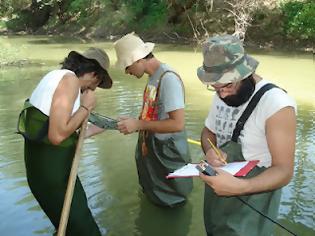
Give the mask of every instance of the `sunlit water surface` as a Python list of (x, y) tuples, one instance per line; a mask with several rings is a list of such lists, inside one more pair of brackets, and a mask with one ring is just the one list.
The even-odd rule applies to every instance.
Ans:
[[(137, 138), (136, 134), (124, 136), (115, 131), (108, 131), (94, 138), (86, 140), (82, 152), (79, 170), (79, 174), (87, 194), (90, 207), (103, 233), (107, 235), (142, 235), (146, 236), (163, 235), (179, 236), (184, 235), (196, 236), (205, 235), (202, 207), (203, 201), (203, 184), (198, 178), (194, 178), (194, 189), (186, 206), (176, 209), (165, 209), (154, 206), (148, 201), (139, 188), (134, 158), (134, 151)], [(18, 113), (22, 107), (24, 99), (28, 97), (42, 76), (51, 69), (58, 68), (58, 64), (70, 50), (82, 51), (90, 46), (99, 46), (107, 51), (112, 61), (116, 60), (111, 43), (99, 42), (86, 42), (50, 37), (0, 37), (1, 50), (8, 54), (8, 58), (29, 59), (32, 63), (22, 67), (6, 67), (0, 68), (0, 210), (0, 232), (1, 236), (53, 235), (54, 229), (31, 194), (26, 181), (23, 157), (23, 139), (15, 133)], [(314, 210), (315, 187), (314, 183), (315, 175), (315, 63), (311, 55), (290, 52), (256, 51), (251, 54), (261, 62), (257, 72), (267, 79), (283, 87), (298, 101), (298, 121), (297, 144), (295, 164), (295, 174), (289, 185), (284, 188), (278, 220), (284, 225), (299, 235), (315, 235)], [(199, 81), (196, 76), (195, 70), (201, 63), (201, 54), (188, 46), (157, 45), (155, 54), (158, 58), (174, 67), (182, 76), (186, 87), (186, 128), (191, 139), (198, 139), (211, 102), (211, 95)], [(98, 104), (96, 108), (97, 112), (113, 117), (128, 115), (136, 117), (141, 107), (142, 93), (146, 78), (139, 80), (126, 76), (112, 67), (111, 72), (115, 80), (112, 90), (97, 91)], [(192, 158), (195, 163), (203, 157), (198, 146), (190, 145)], [(290, 235), (283, 230), (276, 227), (275, 235)]]

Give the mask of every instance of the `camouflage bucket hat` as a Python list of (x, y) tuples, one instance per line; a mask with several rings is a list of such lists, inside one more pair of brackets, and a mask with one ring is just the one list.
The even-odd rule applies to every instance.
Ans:
[(241, 42), (237, 37), (230, 35), (225, 35), (223, 36), (218, 36), (209, 38), (203, 45), (202, 49), (203, 57), (203, 65), (197, 69), (197, 76), (204, 84), (211, 85), (218, 83), (223, 84), (240, 81), (246, 78), (253, 73), (254, 73), (258, 65), (258, 61), (253, 58), (245, 53), (244, 49)]

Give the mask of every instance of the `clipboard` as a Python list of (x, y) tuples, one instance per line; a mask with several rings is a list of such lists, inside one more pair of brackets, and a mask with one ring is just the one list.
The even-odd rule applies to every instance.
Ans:
[(93, 124), (101, 128), (109, 130), (117, 130), (118, 127), (117, 126), (118, 120), (102, 115), (98, 113), (92, 112), (89, 117), (88, 121)]
[[(235, 176), (236, 177), (242, 177), (247, 175), (259, 162), (259, 160), (253, 160), (251, 161), (231, 162), (219, 168)], [(195, 167), (199, 164), (191, 163), (189, 163), (184, 166), (167, 175), (166, 177), (167, 179), (178, 178), (187, 178), (199, 176), (199, 172), (197, 168)]]

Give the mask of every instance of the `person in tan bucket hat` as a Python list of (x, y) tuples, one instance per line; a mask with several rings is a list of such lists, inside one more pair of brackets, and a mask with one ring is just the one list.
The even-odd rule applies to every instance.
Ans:
[[(58, 229), (59, 223), (72, 162), (75, 152), (78, 136), (76, 131), (94, 108), (96, 104), (95, 91), (96, 87), (107, 88), (112, 88), (112, 80), (107, 71), (110, 65), (108, 56), (102, 49), (96, 48), (90, 48), (81, 54), (76, 51), (71, 51), (61, 64), (62, 68), (51, 71), (44, 76), (32, 93), (30, 99), (25, 102), (24, 107), (19, 117), (18, 127), (24, 127), (24, 131), (19, 129), (25, 140), (25, 149), (24, 153), (27, 179), (30, 188), (37, 201), (56, 229)], [(66, 231), (66, 235), (90, 235), (97, 236), (102, 234), (99, 229), (88, 206), (86, 195), (79, 178), (77, 177)], [(92, 136), (94, 131), (100, 129), (91, 125), (93, 131), (88, 131)]]
[(159, 61), (152, 53), (155, 44), (148, 42), (144, 42), (136, 34), (130, 33), (117, 40), (114, 45), (117, 57), (117, 61), (116, 65), (127, 74), (140, 78), (146, 73), (149, 77), (143, 95), (143, 104), (141, 113), (139, 119), (131, 118), (122, 118), (118, 123), (118, 128), (121, 133), (128, 134), (139, 131), (138, 143), (136, 149), (136, 161), (139, 178), (139, 182), (148, 198), (154, 203), (158, 205), (172, 207), (181, 205), (186, 202), (187, 195), (192, 191), (192, 180), (188, 178), (166, 179), (167, 174), (191, 162), (184, 125), (184, 87), (179, 75), (169, 66)]
[(197, 70), (197, 77), (214, 92), (210, 110), (201, 134), (201, 141), (203, 150), (208, 163), (215, 167), (223, 165), (221, 159), (209, 143), (209, 139), (218, 146), (222, 157), (228, 162), (259, 160), (258, 164), (247, 176), (240, 178), (235, 177), (219, 169), (216, 176), (208, 176), (200, 174), (201, 179), (206, 183), (204, 197), (204, 221), (207, 235), (234, 236), (264, 236), (273, 234), (273, 225), (267, 220), (238, 199), (230, 196), (237, 196), (273, 219), (277, 217), (282, 187), (288, 184), (293, 174), (295, 145), (296, 121), (296, 103), (286, 92), (257, 75), (255, 71), (258, 65), (257, 61), (246, 53), (239, 39), (231, 35), (224, 35), (208, 38), (202, 46), (203, 64)]
[(124, 70), (135, 62), (146, 57), (148, 55), (153, 51), (155, 44), (150, 42), (148, 42), (144, 43), (141, 38), (137, 37), (134, 33), (130, 33), (123, 37), (115, 43), (115, 49), (117, 57), (117, 60), (116, 65), (119, 69)]

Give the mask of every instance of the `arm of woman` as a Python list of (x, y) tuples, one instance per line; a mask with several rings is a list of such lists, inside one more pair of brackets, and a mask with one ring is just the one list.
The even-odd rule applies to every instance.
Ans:
[[(75, 75), (71, 74), (66, 74), (60, 82), (53, 96), (50, 112), (48, 138), (50, 142), (56, 145), (60, 144), (64, 140), (72, 134), (81, 124), (85, 118), (89, 115), (89, 111), (82, 107), (81, 107), (72, 115), (73, 106), (78, 95), (80, 89), (79, 80)], [(90, 98), (95, 100), (94, 94), (92, 91), (88, 91)], [(94, 107), (88, 107), (90, 110)]]

